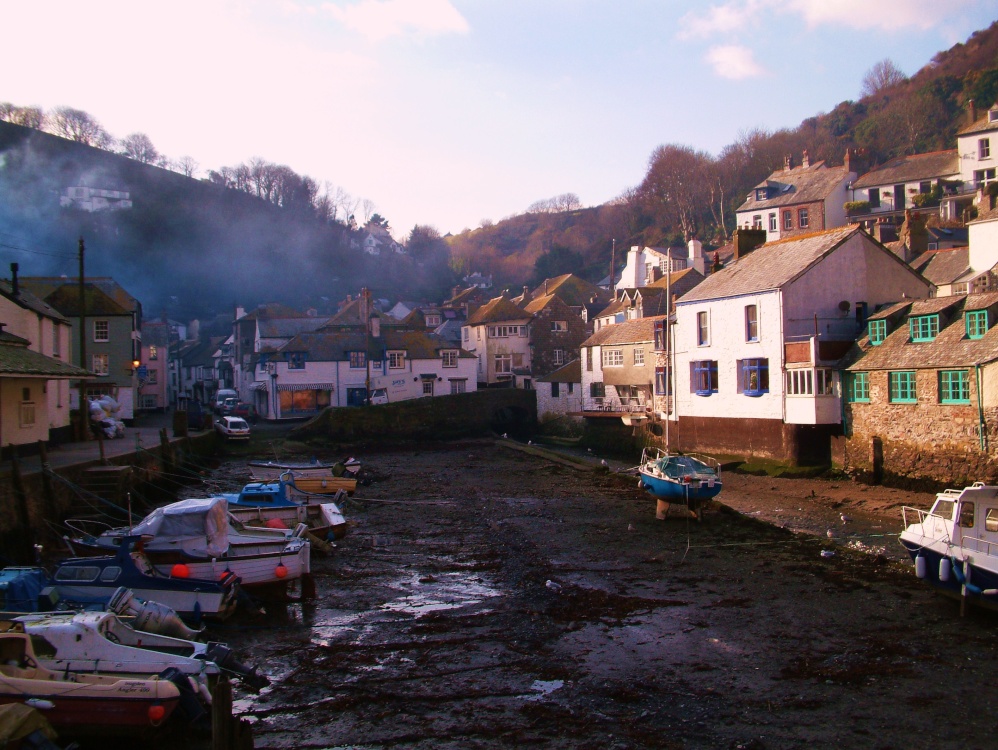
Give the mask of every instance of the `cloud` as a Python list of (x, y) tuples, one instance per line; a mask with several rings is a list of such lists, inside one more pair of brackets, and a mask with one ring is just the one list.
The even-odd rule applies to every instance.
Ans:
[(454, 33), (463, 34), (469, 32), (469, 24), (449, 0), (361, 0), (345, 6), (329, 3), (323, 4), (323, 10), (335, 20), (347, 28), (358, 33), (372, 41), (381, 41), (390, 37), (410, 34), (420, 36), (431, 36)]
[(952, 18), (959, 8), (975, 4), (975, 0), (950, 0), (944, 3), (932, 0), (811, 0), (730, 0), (711, 6), (705, 12), (689, 11), (679, 21), (678, 39), (704, 39), (769, 22), (776, 15), (795, 15), (801, 18), (810, 30), (827, 25), (837, 25), (860, 29), (875, 29), (885, 31), (896, 31), (903, 28), (931, 29)]
[(754, 53), (749, 48), (739, 45), (723, 45), (711, 47), (704, 58), (711, 65), (718, 76), (733, 80), (740, 80), (763, 75), (766, 71), (754, 60)]

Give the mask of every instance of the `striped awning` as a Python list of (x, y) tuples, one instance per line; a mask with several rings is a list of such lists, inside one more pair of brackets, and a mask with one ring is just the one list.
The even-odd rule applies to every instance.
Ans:
[(277, 384), (277, 391), (303, 391), (312, 390), (331, 391), (336, 390), (336, 385), (333, 383), (311, 383), (307, 384)]
[(268, 387), (266, 382), (258, 382), (251, 385), (250, 388), (251, 391), (266, 391)]

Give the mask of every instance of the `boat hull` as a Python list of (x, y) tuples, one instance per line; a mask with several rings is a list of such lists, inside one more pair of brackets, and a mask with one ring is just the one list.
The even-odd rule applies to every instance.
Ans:
[(700, 503), (716, 497), (722, 489), (722, 482), (718, 480), (694, 480), (686, 483), (665, 478), (655, 477), (643, 471), (639, 471), (643, 486), (649, 493), (664, 501), (672, 503)]
[[(985, 594), (989, 590), (998, 590), (998, 573), (970, 563), (970, 585), (964, 593), (965, 576), (962, 571), (962, 564), (946, 552), (927, 546), (923, 546), (913, 539), (906, 539), (903, 533), (900, 540), (918, 570), (920, 566), (916, 559), (920, 556), (924, 558), (924, 575), (921, 579), (936, 590), (948, 596), (956, 598), (967, 598), (977, 605), (998, 611), (998, 594)], [(944, 567), (949, 567), (948, 579), (944, 581), (940, 574)], [(943, 560), (948, 560), (948, 565), (941, 565)]]
[(265, 527), (271, 521), (279, 521), (287, 528), (294, 528), (300, 523), (305, 523), (310, 533), (326, 541), (343, 538), (347, 531), (347, 523), (339, 508), (332, 503), (296, 504), (287, 506), (269, 507), (258, 506), (254, 507), (245, 506), (229, 501), (229, 513), (247, 527)]

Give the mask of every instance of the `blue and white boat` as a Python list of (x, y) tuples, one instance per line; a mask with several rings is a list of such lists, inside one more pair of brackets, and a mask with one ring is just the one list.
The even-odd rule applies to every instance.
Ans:
[(303, 522), (311, 534), (323, 541), (331, 541), (343, 537), (347, 531), (347, 522), (336, 502), (346, 497), (346, 492), (340, 489), (331, 499), (328, 495), (315, 496), (297, 490), (293, 484), (282, 478), (274, 481), (254, 482), (245, 485), (239, 493), (219, 493), (227, 501), (229, 514), (248, 527), (280, 527), (292, 529)]
[(638, 469), (640, 486), (664, 503), (686, 504), (691, 512), (697, 513), (702, 505), (719, 494), (722, 488), (720, 463), (714, 458), (699, 454), (673, 454), (656, 447), (644, 448)]
[(998, 609), (998, 487), (978, 482), (962, 490), (950, 489), (938, 493), (930, 511), (904, 506), (902, 512), (905, 527), (898, 538), (914, 562), (916, 575), (943, 593), (992, 609)]

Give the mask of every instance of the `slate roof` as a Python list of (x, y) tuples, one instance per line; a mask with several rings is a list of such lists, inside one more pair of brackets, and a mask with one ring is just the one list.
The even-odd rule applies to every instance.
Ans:
[(566, 364), (560, 368), (543, 377), (536, 378), (536, 382), (581, 383), (582, 379), (581, 360), (577, 359)]
[[(113, 315), (118, 314), (129, 314), (135, 311), (141, 311), (141, 304), (126, 291), (111, 277), (86, 277), (84, 287), (87, 300), (87, 314)], [(78, 281), (68, 277), (35, 277), (20, 277), (19, 284), (46, 301), (64, 315), (72, 317), (78, 316)], [(99, 309), (93, 311), (90, 306), (91, 295)], [(115, 312), (111, 310), (119, 310), (123, 312)]]
[[(998, 121), (992, 123), (989, 119), (989, 113), (985, 112), (983, 116), (979, 118), (972, 124), (958, 131), (957, 136), (966, 135), (981, 132), (985, 132), (994, 130), (998, 130)], [(997, 104), (990, 109), (996, 109)]]
[(930, 250), (914, 258), (910, 264), (912, 268), (938, 287), (945, 284), (950, 284), (971, 270), (969, 259), (969, 247), (957, 247), (937, 250)]
[(59, 322), (68, 324), (68, 320), (56, 309), (38, 297), (19, 283), (18, 295), (13, 295), (12, 281), (0, 280), (0, 295), (10, 300), (22, 308), (30, 310), (42, 316)]
[(946, 150), (898, 157), (873, 170), (861, 175), (852, 185), (853, 189), (873, 187), (882, 185), (925, 180), (959, 174), (959, 157), (957, 149)]
[(143, 346), (151, 346), (164, 347), (169, 346), (170, 326), (162, 321), (151, 321), (149, 322), (144, 322), (141, 330)]
[(878, 310), (872, 314), (868, 315), (867, 321), (874, 320), (887, 319), (901, 311), (910, 307), (914, 300), (905, 300), (903, 301), (883, 306)]
[[(846, 226), (808, 235), (798, 236), (765, 244), (707, 277), (697, 286), (678, 300), (677, 304), (730, 297), (778, 289), (790, 282), (862, 230), (855, 226)], [(869, 242), (877, 244), (873, 239), (863, 233)]]
[(331, 320), (327, 317), (295, 317), (293, 318), (279, 318), (259, 319), (258, 324), (259, 335), (263, 338), (289, 338), (303, 332), (316, 330)]
[(953, 306), (952, 314), (934, 341), (912, 343), (909, 337), (909, 328), (905, 319), (877, 346), (870, 345), (867, 335), (858, 341), (843, 363), (849, 371), (900, 370), (908, 369), (966, 367), (998, 360), (998, 326), (993, 325), (980, 339), (967, 339), (963, 311), (967, 309), (978, 309), (998, 304), (998, 293), (992, 292), (979, 295), (959, 296), (913, 301), (910, 315), (925, 314), (927, 306), (921, 305), (916, 309), (916, 303), (939, 301), (945, 306)]
[(237, 320), (239, 321), (250, 320), (274, 318), (301, 318), (308, 317), (306, 313), (300, 311), (280, 303), (265, 303), (256, 307), (256, 308)]
[(481, 306), (468, 317), (467, 325), (479, 325), (507, 321), (528, 320), (534, 316), (521, 308), (505, 297), (501, 296), (493, 299)]
[(0, 376), (27, 377), (45, 377), (53, 379), (60, 379), (86, 377), (92, 375), (88, 371), (57, 359), (51, 358), (28, 349), (28, 341), (15, 335), (0, 331)]
[(645, 342), (654, 340), (655, 322), (665, 320), (669, 316), (662, 315), (631, 320), (605, 326), (584, 341), (580, 346), (584, 347)]
[(381, 361), (386, 350), (404, 350), (409, 359), (438, 359), (441, 350), (459, 349), (459, 358), (471, 358), (475, 356), (452, 343), (428, 332), (382, 329), (382, 336), (377, 338), (367, 336), (363, 331), (347, 330), (302, 333), (283, 346), (280, 351), (290, 352), (307, 351), (309, 361), (345, 361), (349, 359), (349, 351), (367, 351), (370, 361)]
[(544, 281), (531, 292), (533, 297), (555, 294), (569, 306), (581, 306), (587, 304), (594, 296), (600, 299), (605, 297), (606, 292), (595, 285), (573, 274), (567, 273)]
[[(754, 187), (748, 198), (735, 212), (741, 212), (807, 203), (825, 200), (834, 189), (845, 180), (848, 174), (844, 166), (836, 167), (825, 167), (822, 161), (807, 167), (799, 166), (788, 171), (782, 170), (775, 172), (765, 181)], [(768, 187), (776, 193), (766, 200), (756, 201), (756, 189)]]

